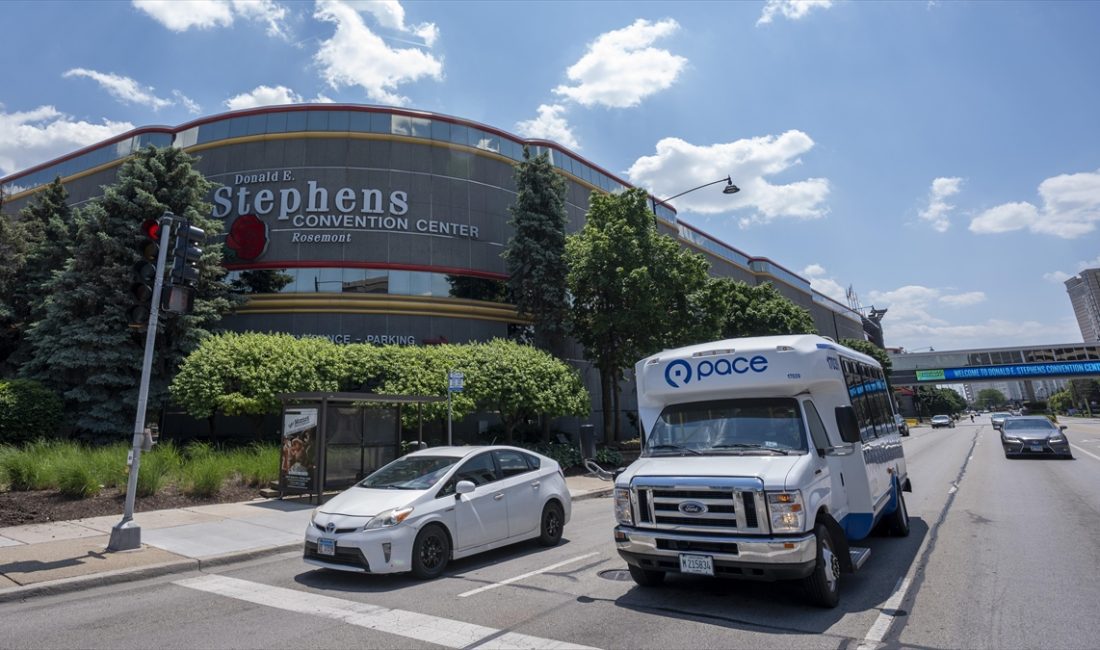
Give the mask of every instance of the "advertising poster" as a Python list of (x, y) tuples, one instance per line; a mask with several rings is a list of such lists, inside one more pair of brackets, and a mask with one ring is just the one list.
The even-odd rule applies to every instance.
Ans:
[(281, 456), (280, 483), (284, 491), (305, 492), (313, 492), (316, 469), (318, 430), (318, 408), (288, 410), (284, 411), (283, 434)]

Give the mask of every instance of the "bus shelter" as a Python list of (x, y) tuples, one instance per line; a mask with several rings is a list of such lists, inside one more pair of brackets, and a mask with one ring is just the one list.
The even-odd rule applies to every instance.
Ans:
[(323, 492), (347, 487), (399, 456), (401, 451), (402, 435), (402, 410), (416, 406), (418, 425), (417, 443), (423, 445), (423, 404), (447, 401), (445, 397), (394, 395), (346, 392), (302, 392), (278, 395), (282, 405), (281, 457), (279, 480), (279, 497), (291, 494), (309, 494), (312, 500), (319, 503)]

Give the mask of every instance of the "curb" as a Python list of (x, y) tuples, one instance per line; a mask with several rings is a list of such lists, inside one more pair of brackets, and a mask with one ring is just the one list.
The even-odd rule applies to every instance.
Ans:
[[(39, 597), (63, 594), (95, 587), (115, 585), (189, 571), (206, 569), (260, 558), (301, 549), (301, 544), (293, 544), (252, 549), (196, 559), (188, 558), (157, 564), (60, 579), (0, 590), (0, 603), (16, 602)], [(609, 496), (615, 490), (612, 486), (570, 494), (572, 502)]]
[(260, 548), (197, 559), (189, 558), (145, 566), (72, 577), (5, 589), (0, 589), (0, 603), (16, 602), (39, 597), (63, 594), (95, 587), (108, 586), (219, 566), (268, 556), (301, 548), (301, 544), (296, 544)]

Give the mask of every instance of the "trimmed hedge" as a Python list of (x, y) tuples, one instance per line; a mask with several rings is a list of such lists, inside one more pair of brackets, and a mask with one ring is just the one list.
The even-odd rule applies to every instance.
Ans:
[(63, 420), (63, 405), (61, 399), (54, 393), (37, 382), (29, 380), (17, 379), (13, 380), (0, 380), (0, 444), (18, 444), (41, 438), (54, 438), (59, 436), (59, 428)]

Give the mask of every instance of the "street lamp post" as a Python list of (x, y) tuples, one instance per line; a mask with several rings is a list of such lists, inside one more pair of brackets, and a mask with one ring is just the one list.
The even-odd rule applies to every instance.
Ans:
[(656, 214), (658, 204), (664, 205), (669, 201), (695, 191), (725, 181), (726, 185), (723, 189), (723, 194), (734, 194), (739, 192), (741, 189), (732, 183), (731, 177), (727, 177), (701, 185), (679, 193), (675, 195), (662, 200), (658, 200), (651, 194), (652, 205), (654, 214)]

